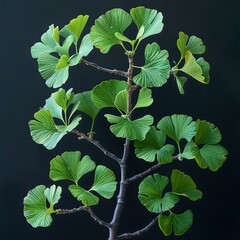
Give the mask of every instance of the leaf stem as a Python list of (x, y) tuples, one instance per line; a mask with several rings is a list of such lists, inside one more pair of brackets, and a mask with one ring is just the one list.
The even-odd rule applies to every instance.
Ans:
[(158, 220), (159, 216), (160, 218), (161, 213), (156, 217), (147, 225), (143, 228), (139, 230), (132, 233), (125, 233), (118, 236), (117, 235), (117, 240), (126, 239), (131, 239), (131, 238), (139, 236), (146, 232), (150, 230), (150, 228), (154, 226)]
[(93, 62), (90, 62), (84, 59), (83, 59), (79, 62), (84, 64), (86, 64), (84, 65), (90, 66), (99, 70), (105, 72), (112, 74), (119, 75), (124, 77), (128, 77), (128, 72), (125, 72), (120, 70), (114, 69), (110, 69), (102, 67)]
[(94, 145), (98, 148), (107, 156), (116, 161), (120, 163), (121, 161), (122, 160), (115, 155), (110, 152), (102, 146), (99, 142), (99, 141), (94, 140), (92, 137), (89, 137), (83, 133), (75, 129), (74, 129), (70, 132), (73, 133), (79, 136), (79, 140), (83, 140), (82, 139), (86, 140)]

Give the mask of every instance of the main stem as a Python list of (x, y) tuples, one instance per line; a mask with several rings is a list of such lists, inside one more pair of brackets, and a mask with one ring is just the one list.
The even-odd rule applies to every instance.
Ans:
[[(108, 240), (117, 240), (117, 232), (118, 230), (120, 217), (125, 204), (125, 199), (127, 188), (127, 162), (129, 154), (130, 140), (126, 138), (124, 145), (124, 149), (122, 158), (120, 162), (119, 162), (121, 173), (121, 179), (119, 189), (119, 193), (117, 197), (117, 203), (114, 212), (112, 220), (110, 224), (109, 232), (109, 236)], [(132, 94), (133, 90), (132, 85), (133, 67), (133, 56), (128, 56), (129, 67), (128, 70), (128, 82), (129, 86), (128, 97), (128, 103), (127, 101), (128, 107), (128, 114), (131, 112), (132, 108)], [(130, 115), (129, 118), (130, 120)]]

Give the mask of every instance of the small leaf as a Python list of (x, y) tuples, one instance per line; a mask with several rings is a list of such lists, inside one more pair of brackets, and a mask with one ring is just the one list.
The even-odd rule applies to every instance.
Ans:
[(82, 202), (85, 206), (90, 206), (97, 205), (99, 201), (99, 199), (98, 197), (94, 195), (90, 192), (76, 185), (70, 185), (69, 188), (69, 190), (74, 197), (78, 199), (77, 200)]
[(172, 232), (172, 228), (176, 236), (180, 236), (184, 234), (192, 225), (193, 221), (193, 215), (191, 211), (189, 210), (188, 210), (181, 214), (170, 213), (170, 215), (169, 216), (163, 215), (160, 216), (158, 220), (158, 223), (161, 230), (164, 234), (165, 236), (169, 236)]
[(105, 81), (98, 85), (93, 88), (92, 93), (92, 99), (95, 105), (100, 108), (107, 107), (115, 107), (115, 99), (118, 93), (123, 90), (128, 90), (129, 86), (125, 81), (115, 80), (108, 80), (110, 81)]
[(141, 67), (141, 72), (133, 78), (134, 83), (135, 83), (143, 87), (159, 87), (166, 83), (168, 78), (169, 78), (170, 72), (170, 67), (168, 59), (168, 52), (165, 50), (161, 50), (158, 44), (156, 43), (151, 43), (153, 44), (148, 44), (145, 49), (145, 65)]
[(122, 34), (118, 32), (116, 32), (115, 35), (120, 41), (127, 42), (131, 44), (133, 42), (131, 40)]
[(209, 63), (202, 58), (198, 58), (196, 61), (199, 66), (200, 66), (202, 71), (202, 75), (204, 78), (204, 83), (207, 84), (210, 82), (210, 77), (209, 73), (210, 67)]
[(123, 34), (124, 30), (131, 24), (132, 20), (129, 14), (123, 10), (118, 8), (116, 8), (107, 12), (103, 15), (101, 16), (95, 21), (95, 25), (91, 28), (90, 35), (92, 41), (95, 47), (99, 49), (103, 53), (107, 53), (110, 49), (113, 46), (121, 43), (121, 39), (120, 41), (115, 35), (115, 33), (118, 33)]
[(189, 40), (186, 46), (186, 49), (192, 53), (193, 54), (203, 54), (205, 52), (206, 48), (201, 39), (195, 36), (191, 36), (189, 39)]
[(144, 140), (147, 133), (150, 129), (150, 126), (153, 122), (153, 117), (149, 115), (147, 115), (141, 118), (134, 120), (129, 120), (125, 118), (109, 114), (104, 115), (110, 123), (115, 124), (110, 127), (111, 132), (113, 133), (118, 137), (123, 138), (127, 138), (131, 140)]
[(193, 201), (200, 200), (198, 199), (202, 198), (202, 192), (195, 188), (197, 187), (196, 185), (190, 176), (186, 175), (185, 173), (180, 171), (176, 169), (175, 168), (172, 172), (171, 179), (172, 188), (172, 192), (178, 195), (187, 197), (188, 198)]
[(140, 28), (136, 37), (136, 40), (140, 39), (144, 33), (145, 28), (144, 28), (143, 24)]
[(196, 132), (196, 124), (192, 119), (192, 118), (186, 115), (182, 115), (174, 114), (175, 115), (165, 117), (159, 121), (157, 127), (160, 129), (168, 136), (178, 143), (179, 143), (181, 139), (185, 139), (189, 142), (195, 136)]
[(91, 91), (87, 91), (82, 93), (76, 94), (75, 94), (72, 102), (74, 103), (79, 102), (78, 109), (80, 111), (85, 113), (89, 116), (94, 120), (98, 114), (101, 109), (97, 107), (94, 103), (92, 99), (92, 93)]
[(152, 92), (150, 89), (146, 88), (141, 88), (139, 92), (138, 99), (136, 105), (135, 104), (134, 109), (138, 108), (147, 107), (151, 105), (153, 103)]
[(69, 59), (69, 50), (74, 40), (74, 37), (71, 35), (67, 37), (64, 41), (61, 47), (60, 45), (55, 47), (56, 52), (58, 53), (60, 57), (64, 55), (66, 55)]
[(133, 20), (137, 26), (139, 30), (140, 30), (142, 26), (144, 27), (142, 31), (144, 32), (138, 36), (137, 35), (137, 40), (139, 37), (140, 41), (148, 37), (149, 36), (157, 34), (161, 32), (163, 28), (163, 22), (162, 24), (163, 17), (161, 12), (157, 12), (156, 10), (150, 9), (143, 7), (139, 7), (135, 8), (132, 8), (130, 11), (131, 17), (132, 15)]
[(95, 164), (91, 159), (90, 157), (86, 155), (81, 160), (81, 153), (78, 151), (74, 152), (66, 152), (61, 155), (54, 158), (50, 161), (50, 177), (53, 181), (66, 180), (70, 180), (76, 183), (78, 182), (81, 177), (90, 172), (94, 170), (96, 165)]
[(180, 94), (184, 94), (184, 84), (186, 83), (187, 79), (186, 77), (180, 77), (176, 76), (175, 75), (177, 84)]
[(186, 49), (186, 45), (189, 37), (183, 32), (179, 32), (179, 37), (177, 41), (177, 46), (181, 54), (181, 59), (183, 59), (185, 55)]
[(179, 197), (174, 194), (169, 192), (167, 193), (163, 196), (163, 191), (167, 185), (169, 181), (167, 177), (159, 175), (160, 174), (156, 174), (149, 176), (144, 179), (139, 186), (139, 188), (138, 197), (141, 203), (151, 212), (158, 213), (169, 210), (174, 207), (177, 202), (179, 201)]
[(115, 99), (114, 104), (118, 110), (119, 109), (121, 111), (125, 112), (126, 114), (128, 111), (128, 89), (127, 91), (126, 89), (121, 91), (116, 95)]
[(93, 185), (90, 190), (94, 191), (101, 195), (103, 197), (108, 199), (112, 198), (113, 195), (116, 189), (116, 183), (117, 185), (116, 178), (114, 172), (104, 166), (100, 165), (98, 166), (97, 167), (95, 173), (94, 181)]
[(137, 157), (145, 160), (146, 161), (151, 162), (155, 161), (155, 159), (162, 164), (164, 164), (172, 162), (173, 158), (173, 154), (175, 149), (174, 146), (169, 144), (165, 145), (166, 137), (166, 135), (161, 130), (157, 131), (155, 127), (153, 125), (147, 134), (145, 140), (141, 141), (136, 140), (134, 144), (135, 148), (135, 153)]
[[(40, 185), (29, 191), (27, 195), (24, 199), (24, 215), (26, 218), (28, 223), (32, 225), (32, 227), (36, 228), (37, 227), (47, 227), (51, 225), (52, 219), (51, 214), (55, 212), (53, 208), (55, 204), (59, 201), (61, 194), (61, 187), (57, 187), (54, 185), (51, 187), (46, 189), (45, 185)], [(48, 199), (50, 206), (51, 207), (47, 208), (46, 201)]]

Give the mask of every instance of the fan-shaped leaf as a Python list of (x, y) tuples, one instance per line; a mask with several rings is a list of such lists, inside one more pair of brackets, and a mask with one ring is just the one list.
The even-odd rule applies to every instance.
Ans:
[(205, 52), (206, 48), (201, 39), (195, 36), (191, 36), (189, 39), (189, 40), (186, 46), (186, 49), (192, 53), (193, 54), (203, 54)]
[(99, 201), (99, 199), (98, 197), (94, 195), (90, 192), (76, 185), (71, 185), (70, 187), (69, 185), (69, 190), (74, 197), (78, 199), (77, 200), (82, 202), (85, 206), (90, 206), (97, 205)]
[(180, 94), (184, 94), (184, 84), (186, 83), (187, 79), (186, 77), (180, 77), (176, 76), (175, 75), (177, 84)]
[(143, 26), (144, 26), (144, 30), (140, 37), (138, 38), (141, 40), (148, 37), (149, 36), (157, 34), (161, 32), (163, 28), (163, 22), (162, 24), (163, 17), (161, 12), (158, 13), (156, 10), (150, 9), (143, 7), (138, 7), (136, 8), (132, 8), (130, 12), (131, 15), (139, 30)]
[(92, 187), (91, 187), (90, 191), (95, 191), (103, 197), (108, 199), (112, 198), (113, 195), (116, 189), (116, 183), (117, 185), (115, 174), (109, 169), (104, 166), (100, 165), (96, 167), (94, 182)]
[(183, 32), (179, 32), (179, 37), (177, 41), (177, 46), (181, 54), (181, 59), (183, 59), (185, 55), (186, 50), (186, 46), (188, 39), (188, 35), (187, 35)]
[(107, 107), (115, 107), (115, 99), (118, 93), (123, 90), (129, 89), (129, 85), (124, 81), (116, 80), (108, 80), (110, 81), (105, 81), (98, 85), (93, 88), (92, 93), (92, 99), (95, 105), (100, 108)]
[[(29, 191), (27, 195), (24, 199), (24, 215), (26, 218), (28, 223), (32, 225), (32, 227), (47, 227), (51, 225), (52, 219), (51, 214), (54, 213), (54, 206), (59, 200), (61, 196), (61, 187), (57, 187), (54, 185), (51, 187), (46, 189), (45, 185), (40, 185)], [(51, 207), (47, 208), (46, 201), (46, 199), (48, 199), (50, 206)]]
[(110, 127), (111, 132), (115, 134), (118, 137), (123, 138), (127, 138), (131, 140), (144, 140), (147, 133), (150, 129), (150, 126), (153, 122), (153, 117), (149, 115), (147, 115), (141, 118), (134, 120), (129, 120), (126, 118), (113, 115), (109, 114), (104, 115), (110, 123), (115, 124)]
[(90, 157), (86, 155), (81, 160), (81, 153), (78, 151), (74, 152), (66, 152), (61, 155), (56, 157), (51, 160), (50, 165), (50, 177), (53, 181), (66, 180), (70, 180), (76, 183), (77, 185), (77, 183), (81, 177), (90, 172), (94, 170), (96, 165), (95, 164), (91, 159)]
[(136, 140), (134, 144), (135, 148), (135, 153), (137, 157), (145, 160), (149, 162), (151, 162), (155, 161), (155, 159), (162, 164), (170, 163), (173, 159), (172, 155), (173, 155), (175, 149), (173, 145), (168, 144), (164, 146), (166, 139), (166, 135), (162, 132), (164, 131), (157, 131), (155, 127), (153, 125), (147, 134), (145, 140), (141, 141)]
[(147, 107), (151, 105), (153, 103), (152, 92), (150, 89), (146, 88), (141, 88), (139, 92), (138, 99), (136, 105), (135, 104), (134, 109), (138, 108)]
[(196, 124), (192, 119), (192, 118), (186, 115), (181, 115), (173, 114), (175, 115), (165, 117), (159, 121), (157, 127), (162, 130), (165, 134), (174, 140), (178, 143), (179, 143), (181, 139), (185, 139), (189, 142), (195, 136), (196, 132)]
[(184, 234), (191, 226), (193, 222), (193, 215), (191, 211), (189, 210), (188, 210), (181, 214), (170, 213), (170, 215), (169, 216), (163, 215), (160, 216), (158, 220), (159, 226), (161, 230), (164, 234), (165, 236), (169, 236), (172, 232), (172, 228), (176, 236), (180, 236)]
[(172, 192), (178, 195), (187, 197), (188, 198), (193, 201), (195, 201), (201, 198), (202, 198), (202, 192), (195, 188), (197, 187), (196, 185), (190, 176), (186, 175), (185, 173), (180, 171), (176, 169), (175, 168), (172, 172), (171, 179), (172, 188)]
[(178, 196), (174, 194), (169, 192), (167, 193), (163, 196), (163, 191), (167, 185), (169, 181), (167, 177), (159, 175), (160, 174), (154, 174), (154, 175), (146, 177), (141, 183), (139, 187), (138, 197), (141, 203), (151, 212), (158, 213), (169, 210), (174, 207), (174, 206), (179, 200)]
[(119, 44), (122, 42), (115, 35), (116, 32), (123, 34), (124, 30), (131, 24), (132, 20), (130, 15), (122, 9), (117, 8), (111, 10), (107, 12), (103, 15), (98, 18), (95, 22), (95, 25), (91, 28), (90, 35), (91, 39), (93, 43), (96, 48), (99, 48), (102, 53), (107, 53), (113, 45)]
[(158, 44), (156, 43), (151, 43), (153, 44), (148, 44), (145, 49), (145, 65), (139, 68), (141, 68), (141, 72), (133, 78), (133, 81), (137, 84), (143, 87), (159, 87), (166, 83), (170, 73), (170, 67), (168, 59), (168, 52), (165, 50), (161, 50)]
[(114, 104), (118, 110), (122, 111), (127, 114), (128, 110), (128, 90), (125, 89), (125, 90), (120, 91), (116, 96), (114, 103)]
[(204, 83), (207, 84), (210, 82), (210, 76), (209, 74), (210, 66), (208, 62), (203, 59), (205, 58), (198, 58), (196, 61), (199, 66), (200, 66), (202, 71), (202, 75), (204, 78)]

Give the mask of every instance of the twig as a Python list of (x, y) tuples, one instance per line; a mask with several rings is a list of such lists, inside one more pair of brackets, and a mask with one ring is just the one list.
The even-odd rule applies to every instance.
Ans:
[(120, 71), (122, 70), (112, 69), (108, 69), (100, 66), (95, 63), (87, 61), (88, 60), (82, 59), (81, 62), (82, 63), (88, 66), (90, 66), (99, 70), (105, 72), (112, 74), (119, 75), (124, 77), (128, 77), (128, 72)]
[(117, 240), (126, 239), (130, 239), (134, 237), (140, 236), (141, 235), (145, 232), (149, 231), (151, 227), (153, 227), (158, 220), (159, 216), (160, 218), (161, 212), (157, 217), (152, 220), (148, 225), (141, 229), (132, 233), (125, 233), (118, 236), (117, 235)]
[(99, 142), (99, 141), (94, 140), (92, 137), (89, 137), (83, 133), (75, 129), (74, 128), (71, 132), (79, 136), (79, 140), (83, 140), (82, 139), (86, 140), (94, 145), (102, 151), (105, 155), (118, 162), (119, 162), (122, 160), (119, 158), (115, 155), (110, 152), (102, 146)]
[(104, 226), (108, 228), (110, 228), (110, 224), (104, 221), (97, 216), (90, 207), (84, 206), (80, 206), (79, 208), (67, 209), (60, 209), (56, 210), (56, 214), (70, 214), (81, 211), (87, 211), (93, 219), (97, 222), (102, 226)]

